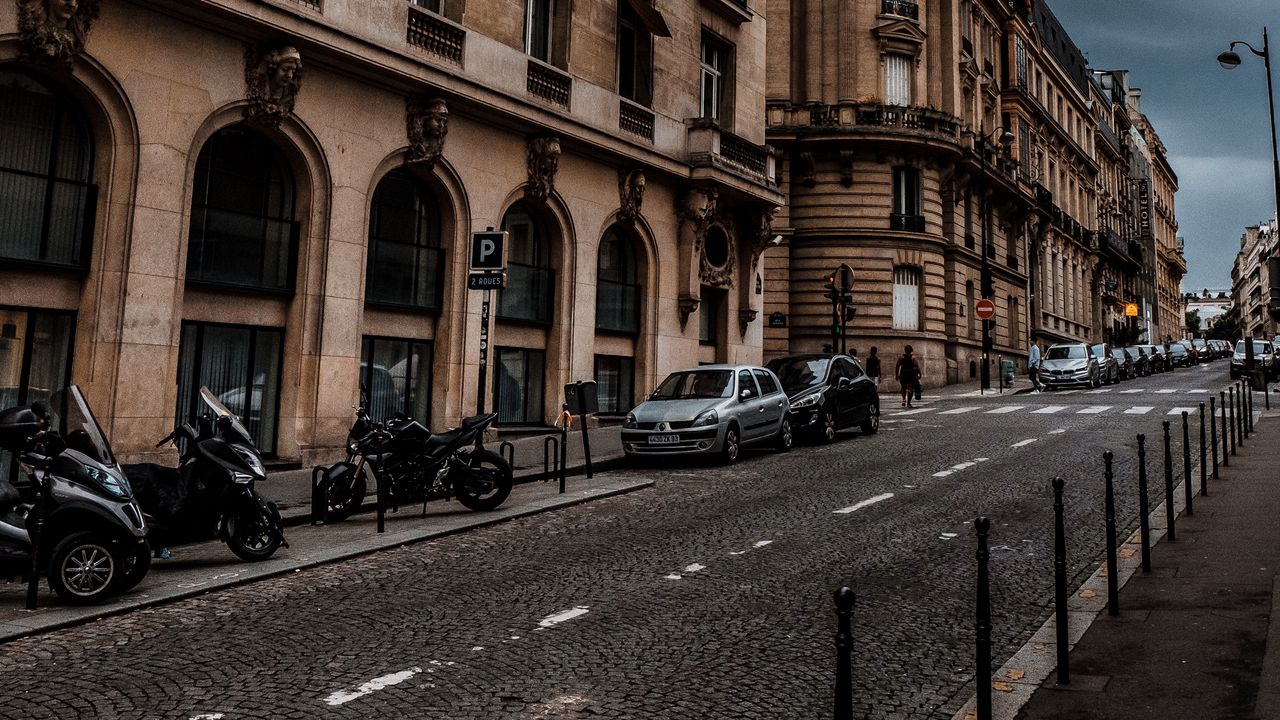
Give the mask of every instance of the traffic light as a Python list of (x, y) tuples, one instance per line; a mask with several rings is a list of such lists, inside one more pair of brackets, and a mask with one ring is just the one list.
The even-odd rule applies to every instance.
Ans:
[(845, 323), (849, 323), (853, 321), (857, 310), (851, 303), (851, 298), (849, 298), (843, 306), (843, 320)]
[(988, 298), (995, 295), (993, 273), (989, 266), (983, 266), (981, 273), (981, 297)]

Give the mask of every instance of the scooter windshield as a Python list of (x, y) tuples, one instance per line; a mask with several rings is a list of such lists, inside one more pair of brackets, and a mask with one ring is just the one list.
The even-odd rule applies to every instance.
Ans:
[(52, 426), (61, 428), (63, 439), (68, 449), (78, 452), (104, 465), (110, 466), (115, 464), (114, 457), (106, 437), (78, 386), (70, 385), (65, 392), (55, 394), (51, 401), (55, 412), (62, 412), (62, 417)]
[(254, 445), (252, 436), (240, 421), (239, 417), (234, 414), (206, 387), (202, 386), (200, 390), (200, 396), (205, 405), (218, 417), (225, 417), (229, 419), (232, 429), (242, 436), (244, 442)]

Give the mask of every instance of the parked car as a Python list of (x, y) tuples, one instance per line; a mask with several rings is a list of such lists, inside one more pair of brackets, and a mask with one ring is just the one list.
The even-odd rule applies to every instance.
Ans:
[(1103, 384), (1113, 384), (1119, 382), (1120, 378), (1119, 366), (1111, 352), (1111, 346), (1107, 343), (1101, 343), (1090, 346), (1091, 351), (1098, 361), (1100, 369), (1100, 379)]
[(1133, 359), (1134, 377), (1150, 375), (1153, 371), (1150, 358), (1143, 346), (1136, 345), (1125, 348), (1125, 349)]
[(1151, 370), (1154, 373), (1162, 373), (1170, 369), (1167, 356), (1162, 346), (1149, 344), (1141, 346), (1146, 352), (1150, 358)]
[(709, 365), (675, 372), (669, 375), (648, 398), (627, 415), (622, 431), (623, 450), (628, 457), (700, 454), (718, 456), (725, 464), (737, 461), (743, 444), (771, 442), (781, 452), (791, 449), (793, 437), (789, 400), (775, 374), (766, 368), (746, 365)]
[[(1263, 370), (1265, 378), (1269, 381), (1276, 379), (1278, 372), (1274, 346), (1269, 341), (1253, 340), (1253, 351), (1255, 367)], [(1230, 363), (1230, 374), (1231, 380), (1246, 376), (1246, 349), (1244, 340), (1240, 340), (1236, 343)]]
[(1101, 372), (1099, 363), (1089, 346), (1083, 343), (1066, 343), (1051, 345), (1045, 352), (1041, 370), (1040, 378), (1047, 388), (1052, 389), (1065, 386), (1082, 385), (1097, 387), (1101, 384)]
[(866, 434), (877, 433), (879, 426), (879, 397), (875, 385), (855, 359), (842, 355), (805, 354), (776, 359), (766, 365), (779, 379), (785, 392), (789, 396), (793, 427), (796, 431), (826, 442), (834, 441), (840, 429), (857, 426)]
[(1211, 341), (1217, 349), (1217, 354), (1219, 358), (1229, 359), (1233, 352), (1231, 344), (1224, 340), (1216, 339)]
[(1120, 379), (1125, 380), (1131, 379), (1137, 376), (1136, 362), (1134, 357), (1129, 351), (1124, 348), (1115, 347), (1111, 349), (1111, 354), (1118, 366)]
[(1172, 367), (1189, 367), (1194, 364), (1194, 359), (1190, 353), (1187, 346), (1178, 342), (1168, 343), (1168, 355), (1169, 361)]
[(1198, 362), (1203, 363), (1209, 362), (1216, 358), (1216, 351), (1210, 346), (1209, 341), (1202, 339), (1193, 339), (1191, 342), (1197, 353)]

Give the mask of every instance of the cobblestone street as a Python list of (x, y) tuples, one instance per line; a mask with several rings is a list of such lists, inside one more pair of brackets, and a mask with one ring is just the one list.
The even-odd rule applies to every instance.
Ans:
[(299, 717), (544, 718), (808, 718), (829, 716), (834, 670), (832, 589), (847, 582), (859, 593), (855, 622), (856, 715), (867, 718), (949, 718), (973, 693), (974, 542), (970, 523), (978, 513), (992, 517), (992, 581), (997, 665), (1021, 646), (1047, 617), (1052, 595), (1052, 475), (1066, 478), (1072, 587), (1094, 570), (1103, 548), (1102, 450), (1115, 450), (1119, 518), (1123, 531), (1136, 526), (1136, 432), (1147, 432), (1153, 505), (1161, 494), (1160, 420), (1175, 420), (1175, 463), (1180, 477), (1180, 408), (1193, 408), (1227, 382), (1222, 362), (1134, 381), (1099, 391), (951, 398), (905, 413), (885, 394), (885, 423), (879, 436), (848, 434), (831, 446), (750, 452), (736, 467), (641, 467), (613, 474), (654, 477), (654, 488), (103, 620), (0, 646), (0, 671), (8, 677), (4, 718), (196, 718)]

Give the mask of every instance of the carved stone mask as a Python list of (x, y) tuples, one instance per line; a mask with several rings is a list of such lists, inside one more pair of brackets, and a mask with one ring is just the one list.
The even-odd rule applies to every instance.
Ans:
[(246, 51), (246, 92), (250, 105), (244, 113), (248, 118), (274, 127), (292, 113), (302, 81), (302, 60), (300, 52), (291, 46), (281, 46), (259, 52), (252, 47)]
[(18, 28), (22, 45), (21, 56), (23, 60), (57, 66), (69, 64), (73, 56), (82, 51), (92, 23), (98, 16), (101, 0), (17, 0), (19, 17)]
[(408, 162), (422, 163), (430, 167), (441, 157), (448, 128), (448, 110), (446, 101), (439, 98), (417, 99), (408, 101), (407, 110), (407, 129), (410, 146)]

